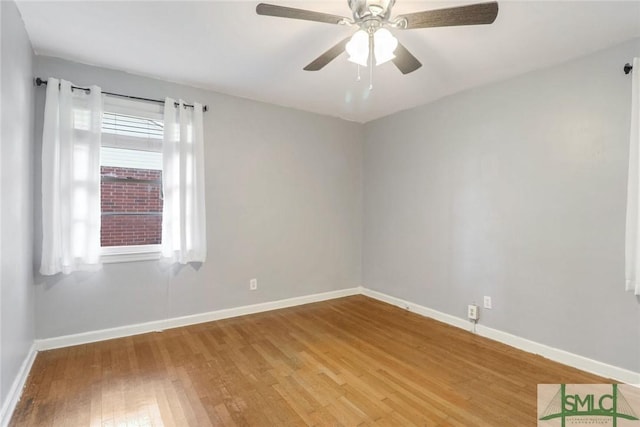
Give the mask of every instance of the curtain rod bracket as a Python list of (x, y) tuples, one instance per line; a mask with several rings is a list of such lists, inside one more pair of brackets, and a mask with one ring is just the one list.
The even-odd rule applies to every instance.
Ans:
[(630, 74), (633, 68), (633, 67), (630, 63), (626, 63), (623, 69), (625, 74)]

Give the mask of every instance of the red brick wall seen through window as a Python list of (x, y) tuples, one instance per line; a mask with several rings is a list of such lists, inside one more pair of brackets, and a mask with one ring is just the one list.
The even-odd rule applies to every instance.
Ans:
[(159, 170), (139, 169), (101, 166), (101, 175), (122, 178), (132, 178), (146, 180), (158, 180), (158, 183), (112, 182), (101, 182), (101, 203), (102, 211), (101, 234), (101, 246), (123, 246), (157, 244), (161, 243), (162, 205), (160, 180), (163, 173)]

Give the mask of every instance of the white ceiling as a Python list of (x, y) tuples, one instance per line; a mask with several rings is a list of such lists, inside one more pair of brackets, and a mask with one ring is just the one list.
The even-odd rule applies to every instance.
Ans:
[[(640, 1), (507, 1), (499, 1), (499, 14), (493, 25), (423, 29), (395, 31), (396, 36), (424, 65), (416, 72), (403, 76), (391, 62), (374, 68), (374, 89), (369, 92), (367, 70), (359, 83), (355, 80), (356, 66), (348, 62), (344, 53), (319, 72), (305, 72), (302, 67), (355, 30), (348, 27), (305, 21), (259, 16), (254, 12), (258, 1), (71, 1), (17, 2), (36, 54), (49, 55), (187, 84), (220, 92), (356, 121), (365, 122), (428, 102), (459, 91), (555, 64), (640, 36)], [(351, 17), (346, 1), (290, 1), (264, 0), (275, 4), (307, 9)], [(472, 3), (473, 2), (397, 1), (392, 15)]]

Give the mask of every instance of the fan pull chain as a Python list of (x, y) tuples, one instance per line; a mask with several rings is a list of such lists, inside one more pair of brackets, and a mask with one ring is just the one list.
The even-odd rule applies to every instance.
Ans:
[(370, 66), (369, 79), (370, 80), (368, 89), (371, 90), (373, 89), (373, 66)]
[(369, 29), (369, 81), (370, 79), (369, 86), (369, 90), (373, 90), (373, 67), (374, 45), (374, 35), (373, 30)]
[(360, 65), (358, 63), (357, 65), (357, 71), (356, 80), (357, 82), (361, 81), (360, 69)]

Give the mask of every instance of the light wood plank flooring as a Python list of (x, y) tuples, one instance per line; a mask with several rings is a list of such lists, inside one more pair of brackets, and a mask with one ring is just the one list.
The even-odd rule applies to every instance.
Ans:
[(328, 426), (384, 425), (391, 426), (536, 426), (536, 384), (541, 383), (601, 383), (607, 380), (547, 360), (363, 296), (354, 296), (324, 302), (131, 337), (43, 352), (38, 354), (21, 400), (11, 421), (11, 426), (282, 426), (305, 425)]

